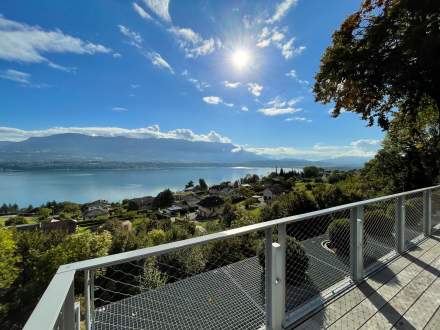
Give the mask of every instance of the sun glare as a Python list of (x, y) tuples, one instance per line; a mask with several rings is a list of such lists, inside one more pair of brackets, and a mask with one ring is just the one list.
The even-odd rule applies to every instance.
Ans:
[(240, 50), (236, 50), (232, 55), (232, 62), (235, 67), (240, 70), (241, 70), (247, 67), (250, 63), (251, 59), (250, 55), (248, 51), (243, 49), (238, 49)]

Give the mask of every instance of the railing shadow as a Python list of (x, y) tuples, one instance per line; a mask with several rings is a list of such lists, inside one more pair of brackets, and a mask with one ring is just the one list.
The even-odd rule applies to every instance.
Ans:
[(421, 260), (411, 255), (407, 254), (406, 254), (402, 256), (402, 257), (417, 265), (423, 269), (438, 277), (440, 273), (440, 270)]
[(392, 283), (392, 285), (398, 285), (399, 283), (399, 279), (395, 276), (398, 275), (387, 266), (389, 265), (380, 261), (376, 261), (375, 267), (376, 269), (373, 274), (370, 278), (372, 281), (377, 282), (383, 284), (383, 285)]
[(363, 292), (368, 300), (374, 305), (377, 310), (377, 313), (379, 313), (388, 320), (389, 323), (396, 326), (396, 327), (408, 330), (415, 330), (416, 328), (408, 321), (404, 317), (404, 316), (393, 307), (376, 291), (374, 294), (370, 295), (369, 294), (373, 288), (369, 284), (365, 282), (363, 286), (359, 286), (359, 290)]

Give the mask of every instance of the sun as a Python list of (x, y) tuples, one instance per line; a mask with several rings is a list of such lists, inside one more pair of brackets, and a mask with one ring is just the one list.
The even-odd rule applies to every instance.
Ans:
[(251, 57), (249, 51), (245, 49), (239, 49), (235, 51), (234, 51), (232, 55), (232, 62), (235, 68), (239, 70), (242, 70), (249, 66), (249, 65), (251, 61)]

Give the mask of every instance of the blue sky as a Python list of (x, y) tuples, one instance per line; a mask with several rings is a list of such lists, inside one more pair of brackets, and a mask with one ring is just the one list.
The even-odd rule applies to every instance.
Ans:
[(231, 142), (239, 148), (275, 157), (318, 159), (342, 156), (372, 156), (379, 146), (384, 134), (377, 128), (369, 127), (354, 114), (344, 113), (337, 119), (331, 118), (328, 112), (333, 106), (315, 103), (311, 90), (323, 51), (330, 44), (333, 31), (338, 28), (344, 18), (358, 8), (360, 1), (297, 0), (260, 1), (94, 0), (61, 1), (45, 0), (35, 1), (15, 0), (0, 2), (0, 140), (21, 140), (29, 137), (69, 132), (108, 136), (121, 135), (141, 138), (150, 137), (159, 138), (164, 137), (219, 142)]

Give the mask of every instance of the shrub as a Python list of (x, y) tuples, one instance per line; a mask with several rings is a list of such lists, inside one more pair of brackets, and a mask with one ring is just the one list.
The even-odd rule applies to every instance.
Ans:
[(11, 217), (5, 221), (5, 225), (8, 226), (13, 226), (18, 225), (27, 224), (28, 222), (25, 217), (21, 216), (14, 216), (16, 217)]
[(336, 219), (329, 225), (328, 230), (328, 234), (331, 246), (335, 249), (337, 254), (345, 255), (349, 255), (350, 251), (350, 224), (349, 219), (343, 218), (341, 219)]
[(366, 233), (373, 236), (377, 236), (382, 237), (391, 236), (394, 229), (394, 218), (390, 216), (388, 211), (384, 210), (374, 209), (376, 210), (367, 211), (364, 216), (364, 229)]
[[(287, 243), (286, 250), (286, 276), (288, 283), (294, 286), (298, 286), (302, 284), (306, 281), (307, 277), (307, 272), (309, 265), (309, 259), (306, 254), (300, 242), (293, 237), (287, 236), (286, 243)], [(258, 258), (261, 266), (265, 269), (265, 243), (260, 245), (258, 252)]]
[(422, 225), (423, 221), (423, 207), (424, 209), (423, 203), (423, 199), (421, 198), (411, 198), (413, 199), (408, 199), (405, 203), (405, 205), (406, 225), (413, 228), (416, 228)]

